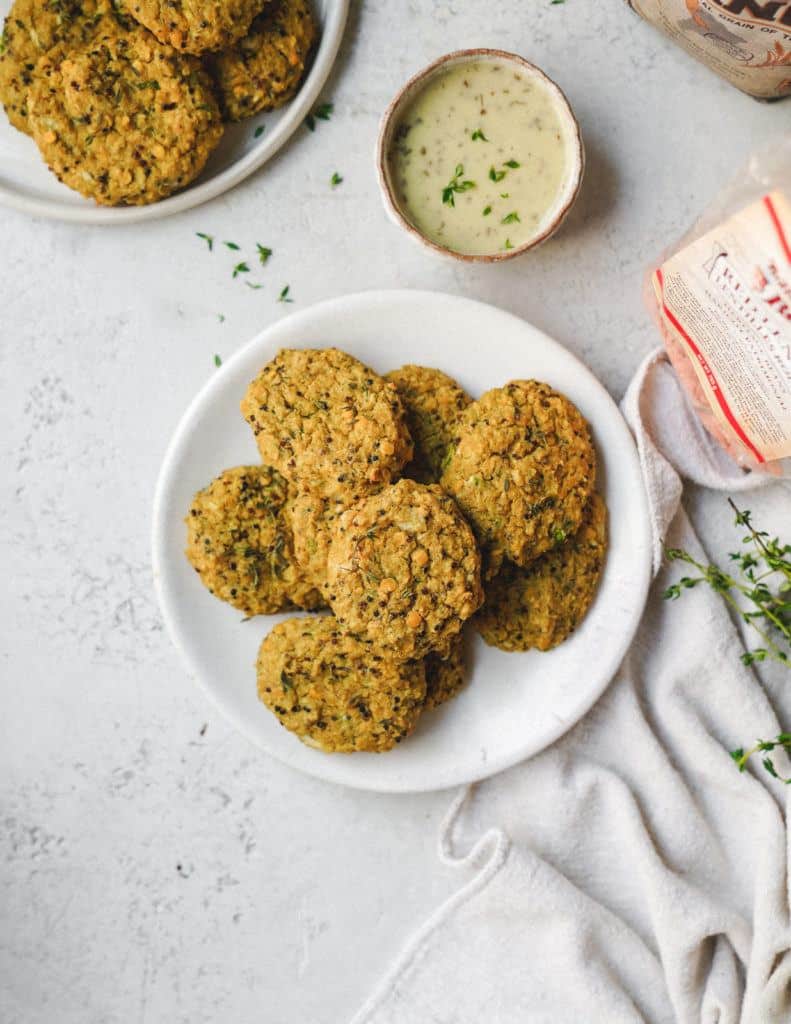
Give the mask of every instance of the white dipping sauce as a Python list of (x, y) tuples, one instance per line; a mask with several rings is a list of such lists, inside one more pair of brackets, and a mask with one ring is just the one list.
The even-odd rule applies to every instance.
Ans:
[(558, 111), (558, 99), (540, 78), (498, 59), (474, 59), (435, 74), (411, 101), (398, 119), (388, 157), (389, 173), (395, 200), (404, 215), (425, 237), (456, 252), (472, 255), (491, 254), (519, 247), (540, 235), (573, 171), (570, 142)]

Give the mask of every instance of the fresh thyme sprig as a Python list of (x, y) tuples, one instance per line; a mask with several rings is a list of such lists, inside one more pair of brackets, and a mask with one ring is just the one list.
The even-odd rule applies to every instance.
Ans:
[[(702, 563), (682, 549), (666, 549), (668, 561), (680, 561), (692, 566), (700, 575), (683, 577), (665, 591), (663, 598), (677, 600), (682, 593), (703, 583), (719, 594), (737, 616), (745, 622), (761, 639), (762, 645), (743, 653), (741, 659), (745, 666), (770, 660), (791, 669), (791, 544), (784, 543), (753, 525), (750, 510), (741, 511), (729, 497), (729, 503), (735, 514), (735, 525), (747, 529), (742, 541), (745, 550), (728, 554), (733, 570), (728, 572), (716, 565)], [(791, 733), (780, 733), (773, 741), (759, 740), (752, 748), (731, 750), (731, 756), (742, 772), (753, 755), (784, 748), (791, 755)], [(791, 779), (779, 775), (769, 756), (762, 758), (762, 765), (769, 774), (787, 784), (791, 784)]]
[[(786, 753), (791, 756), (791, 733), (780, 733), (773, 741), (758, 740), (754, 746), (746, 751), (742, 748), (737, 748), (729, 753), (736, 764), (740, 772), (744, 771), (750, 758), (757, 753), (770, 752), (778, 748), (785, 749)], [(762, 759), (762, 764), (765, 770), (773, 777), (787, 785), (791, 784), (791, 777), (782, 777), (777, 771), (771, 758), (767, 756)]]
[[(745, 665), (770, 659), (791, 667), (791, 544), (781, 544), (778, 538), (770, 538), (766, 531), (758, 531), (752, 526), (750, 511), (740, 511), (732, 500), (728, 499), (735, 513), (735, 524), (748, 530), (742, 543), (751, 547), (746, 551), (732, 553), (728, 556), (739, 572), (738, 578), (715, 565), (705, 565), (683, 550), (669, 548), (665, 553), (670, 561), (683, 561), (698, 570), (699, 576), (682, 578), (665, 591), (664, 599), (678, 599), (683, 591), (705, 583), (722, 596), (735, 613), (762, 638), (764, 645), (741, 655)], [(744, 608), (737, 595), (747, 600), (755, 607)]]

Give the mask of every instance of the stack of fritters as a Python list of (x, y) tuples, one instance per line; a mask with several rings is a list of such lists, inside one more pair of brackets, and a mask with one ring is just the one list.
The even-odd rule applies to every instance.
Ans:
[[(284, 725), (308, 744), (325, 751), (388, 750), (411, 732), (421, 713), (454, 697), (465, 681), (463, 626), (473, 621), (486, 642), (506, 650), (548, 649), (563, 641), (584, 616), (594, 596), (606, 548), (606, 508), (595, 492), (595, 455), (585, 420), (570, 401), (540, 381), (515, 381), (473, 402), (451, 378), (437, 370), (407, 365), (382, 377), (338, 349), (281, 351), (250, 385), (240, 407), (255, 435), (264, 465), (228, 470), (197, 496), (188, 516), (188, 556), (209, 590), (249, 615), (328, 606), (331, 614), (282, 622), (263, 640), (258, 657), (258, 694)], [(481, 581), (482, 557), (492, 576), (484, 591)]]
[(305, 0), (66, 0), (16, 0), (5, 21), (0, 54), (0, 96), (11, 124), (33, 137), (45, 162), (61, 181), (102, 205), (139, 205), (155, 202), (186, 186), (199, 174), (223, 133), (222, 119), (237, 120), (284, 104), (297, 90), (316, 36), (316, 26)]

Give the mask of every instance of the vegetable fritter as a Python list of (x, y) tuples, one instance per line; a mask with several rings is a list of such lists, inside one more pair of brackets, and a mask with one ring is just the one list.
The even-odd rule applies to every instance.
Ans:
[(157, 42), (148, 32), (136, 25), (128, 30), (114, 19), (104, 18), (91, 41), (75, 47), (60, 44), (40, 58), (28, 98), (29, 125), (43, 158), (61, 181), (102, 205), (141, 205), (162, 199), (191, 182), (199, 173), (224, 132), (209, 78), (198, 61)]
[(122, 0), (125, 10), (137, 21), (151, 32), (161, 43), (166, 44), (181, 52), (197, 55), (219, 50), (231, 45), (246, 34), (253, 20), (262, 10), (267, 0)]
[(301, 491), (349, 502), (390, 482), (412, 455), (412, 447), (397, 389), (359, 361), (334, 348), (319, 350), (282, 350), (249, 386), (241, 405), (242, 413), (253, 429), (263, 462), (275, 467)]
[(194, 498), (186, 518), (188, 533), (187, 557), (211, 593), (249, 615), (268, 614), (292, 607), (314, 609), (323, 605), (321, 595), (302, 575), (294, 561), (290, 530), (283, 511), (288, 495), (288, 484), (277, 472), (265, 466), (244, 466), (226, 470)]
[(571, 401), (544, 383), (536, 381), (515, 381), (488, 392), (462, 412), (441, 485), (455, 498), (484, 547), (499, 549), (516, 564), (524, 565), (563, 541), (577, 530), (595, 483), (596, 459), (587, 423)]
[(27, 101), (36, 65), (41, 56), (58, 44), (78, 45), (91, 39), (103, 15), (112, 16), (108, 0), (15, 0), (5, 20), (0, 53), (0, 96), (10, 123), (20, 131), (29, 134)]
[(408, 428), (414, 444), (414, 457), (403, 474), (422, 483), (436, 483), (441, 475), (448, 450), (454, 437), (458, 416), (473, 401), (452, 378), (439, 370), (410, 364), (388, 373), (384, 377), (395, 384), (406, 413)]
[(429, 654), (424, 661), (427, 689), (424, 710), (432, 710), (456, 696), (466, 682), (465, 642), (462, 634), (453, 641), (448, 655), (444, 658), (435, 653)]
[(304, 578), (321, 590), (327, 587), (327, 565), (333, 529), (339, 517), (348, 507), (346, 503), (315, 496), (309, 493), (297, 492), (289, 499), (286, 509), (286, 513), (290, 521), (293, 538), (295, 558)]
[(607, 509), (602, 497), (595, 493), (589, 501), (581, 527), (570, 539), (524, 568), (507, 563), (487, 590), (485, 604), (473, 622), (487, 643), (508, 651), (524, 651), (532, 648), (547, 651), (563, 642), (582, 621), (593, 601), (605, 560), (607, 541)]
[(374, 642), (393, 657), (402, 660), (422, 657), (434, 650), (444, 656), (466, 620), (479, 608), (483, 598), (480, 580), (480, 555), (472, 532), (452, 499), (436, 486), (424, 486), (405, 478), (370, 498), (362, 499), (341, 515), (336, 524), (329, 553), (327, 598), (342, 628)]
[(262, 111), (278, 108), (292, 98), (301, 83), (309, 56), (317, 35), (316, 23), (306, 0), (270, 0), (262, 13), (255, 18), (247, 34), (231, 47), (211, 57), (209, 67), (217, 87), (224, 116), (230, 121), (238, 121)]
[(261, 644), (257, 663), (259, 699), (278, 716), (282, 725), (298, 736), (304, 743), (327, 752), (380, 751), (389, 750), (412, 732), (422, 709), (426, 691), (424, 668), (422, 662), (394, 663), (371, 642), (351, 637), (342, 632), (333, 616), (289, 619), (276, 626)]

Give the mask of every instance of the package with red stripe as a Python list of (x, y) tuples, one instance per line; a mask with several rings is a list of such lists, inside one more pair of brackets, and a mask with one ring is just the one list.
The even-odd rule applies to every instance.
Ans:
[(743, 466), (791, 476), (791, 137), (783, 146), (789, 157), (785, 188), (775, 172), (782, 169), (777, 152), (754, 159), (747, 173), (717, 206), (726, 213), (713, 225), (711, 211), (651, 276), (650, 300), (660, 323), (667, 352), (705, 429)]

